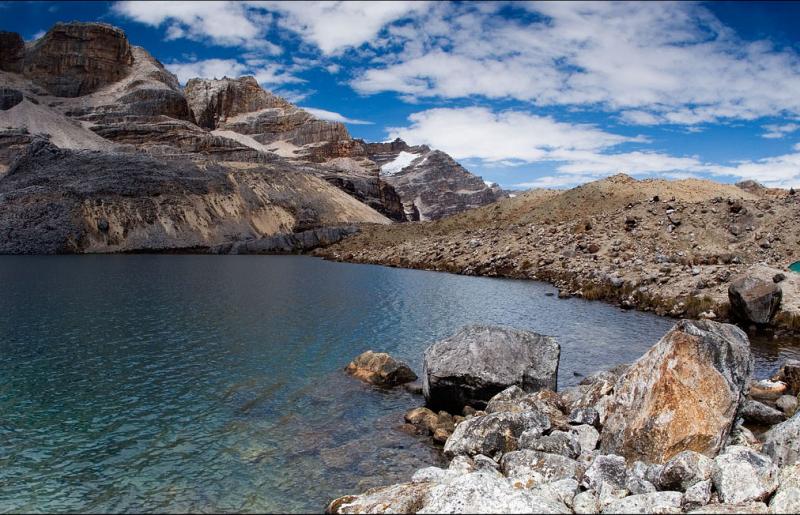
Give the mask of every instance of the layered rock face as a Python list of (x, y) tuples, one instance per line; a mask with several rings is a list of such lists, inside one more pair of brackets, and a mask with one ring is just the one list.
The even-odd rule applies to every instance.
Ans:
[(753, 368), (747, 335), (735, 326), (707, 321), (684, 321), (680, 322), (620, 377), (617, 383), (605, 423), (601, 448), (604, 452), (620, 454), (630, 461), (639, 460), (661, 464), (683, 450), (691, 450), (710, 456), (716, 455), (722, 447), (733, 425), (734, 418), (748, 386)]
[(344, 223), (353, 219), (382, 223), (387, 221), (382, 216), (316, 177), (260, 166), (239, 170), (213, 163), (200, 164), (181, 159), (161, 160), (141, 154), (59, 149), (43, 139), (36, 139), (0, 180), (0, 254), (39, 254), (199, 248), (206, 248), (233, 240), (252, 240), (280, 233), (290, 233), (302, 226), (320, 226)]
[(203, 128), (211, 130), (216, 129), (229, 118), (240, 114), (253, 112), (268, 108), (275, 108), (286, 109), (292, 107), (289, 103), (279, 97), (267, 92), (260, 87), (254, 77), (247, 76), (236, 79), (225, 78), (217, 80), (201, 79), (190, 79), (183, 90), (198, 125)]
[(62, 97), (75, 97), (91, 93), (108, 84), (118, 81), (130, 72), (130, 66), (134, 63), (131, 48), (123, 31), (109, 25), (94, 23), (75, 23), (63, 24), (59, 23), (49, 30), (45, 36), (36, 41), (26, 50), (22, 73), (54, 95)]

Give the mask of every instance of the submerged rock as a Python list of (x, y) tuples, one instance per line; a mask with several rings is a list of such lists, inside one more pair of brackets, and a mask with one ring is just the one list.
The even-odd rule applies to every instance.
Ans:
[(753, 362), (746, 334), (735, 326), (708, 321), (681, 320), (618, 380), (602, 435), (600, 448), (602, 452), (620, 454), (630, 461), (639, 460), (654, 463), (663, 463), (682, 451), (692, 450), (712, 457), (724, 446), (753, 369)]
[(434, 408), (457, 412), (465, 405), (472, 405), (481, 409), (493, 396), (512, 385), (516, 385), (530, 393), (545, 388), (555, 390), (560, 352), (560, 347), (554, 338), (530, 332), (500, 327), (482, 326), (467, 326), (452, 336), (431, 345), (424, 353), (423, 390), (427, 403)]
[(404, 363), (395, 359), (386, 353), (378, 353), (368, 350), (354, 359), (345, 369), (347, 373), (367, 383), (383, 387), (391, 387), (417, 380), (416, 374)]
[(728, 291), (729, 300), (733, 317), (740, 320), (757, 324), (768, 324), (777, 312), (782, 300), (782, 290), (780, 286), (772, 281), (768, 281), (754, 276), (747, 275), (734, 280), (730, 285)]

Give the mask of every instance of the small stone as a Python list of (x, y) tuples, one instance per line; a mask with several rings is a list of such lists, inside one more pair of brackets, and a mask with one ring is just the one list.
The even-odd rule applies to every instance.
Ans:
[(739, 414), (747, 422), (763, 425), (772, 425), (777, 424), (785, 420), (785, 416), (783, 412), (755, 400), (747, 400), (741, 408)]
[(721, 515), (750, 514), (765, 514), (769, 512), (766, 504), (762, 502), (748, 502), (735, 504), (727, 503), (712, 503), (688, 512), (689, 514), (700, 515), (710, 514)]
[(569, 424), (580, 425), (586, 424), (595, 427), (599, 425), (600, 418), (598, 412), (593, 408), (575, 408), (570, 412), (569, 419)]
[(575, 434), (556, 430), (545, 436), (534, 436), (529, 430), (521, 435), (519, 441), (519, 448), (540, 451), (567, 457), (571, 459), (575, 459), (581, 454), (581, 447)]
[(779, 466), (783, 467), (800, 462), (800, 410), (789, 419), (772, 427), (764, 436), (763, 452), (771, 457), (774, 462)]
[(573, 509), (575, 514), (595, 514), (600, 512), (599, 500), (596, 493), (592, 490), (587, 490), (576, 495), (573, 500)]
[(600, 486), (604, 483), (608, 483), (619, 488), (624, 488), (626, 479), (626, 464), (623, 457), (615, 455), (601, 455), (596, 457), (593, 463), (586, 471), (581, 481), (581, 486), (587, 489), (594, 489), (599, 491)]
[(696, 509), (709, 503), (711, 496), (713, 483), (709, 478), (708, 480), (700, 481), (686, 489), (684, 496), (684, 509), (687, 510)]
[(550, 421), (537, 410), (517, 413), (503, 412), (490, 414), (465, 420), (459, 424), (445, 444), (444, 449), (444, 454), (451, 457), (460, 454), (465, 454), (469, 455), (480, 454), (491, 456), (498, 452), (507, 452), (516, 450), (518, 446), (518, 440), (521, 434), (528, 430), (538, 428), (544, 431), (550, 428)]
[(600, 438), (600, 433), (593, 427), (589, 425), (581, 425), (577, 426), (572, 426), (569, 430), (576, 435), (582, 453), (591, 452), (595, 450)]
[(792, 487), (787, 488), (781, 488), (773, 497), (769, 505), (770, 513), (779, 514), (800, 513), (800, 489)]
[(710, 479), (714, 466), (714, 462), (709, 458), (699, 453), (692, 451), (683, 451), (666, 462), (658, 477), (657, 484), (660, 490), (667, 490), (684, 491), (696, 483), (702, 481)]
[(798, 404), (798, 400), (796, 397), (789, 395), (785, 395), (778, 398), (776, 402), (776, 406), (787, 416), (791, 417), (796, 412)]
[(347, 373), (367, 383), (383, 387), (391, 387), (417, 380), (416, 374), (403, 362), (396, 360), (386, 353), (378, 353), (368, 350), (354, 359), (345, 369)]
[(514, 484), (519, 483), (526, 488), (540, 484), (566, 479), (574, 479), (579, 475), (581, 468), (577, 461), (558, 455), (532, 450), (522, 450), (505, 453), (500, 461), (501, 470)]

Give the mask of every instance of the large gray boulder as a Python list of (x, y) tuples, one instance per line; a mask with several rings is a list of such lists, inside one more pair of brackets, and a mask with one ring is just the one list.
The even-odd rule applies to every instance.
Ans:
[(450, 337), (432, 344), (424, 353), (423, 377), (423, 392), (427, 403), (434, 408), (457, 412), (465, 405), (483, 408), (493, 396), (510, 386), (517, 385), (528, 393), (544, 389), (556, 390), (560, 347), (555, 338), (530, 332), (501, 327), (481, 326), (467, 326)]
[(649, 463), (663, 463), (683, 451), (692, 450), (710, 457), (715, 456), (725, 444), (751, 376), (754, 367), (748, 337), (736, 326), (703, 320), (695, 321), (681, 320), (664, 337), (622, 375), (615, 386), (609, 413), (603, 427), (600, 449), (604, 454), (620, 454), (630, 462), (640, 460)]
[(563, 456), (540, 451), (525, 449), (526, 450), (513, 451), (505, 454), (500, 461), (500, 464), (503, 474), (511, 480), (513, 484), (524, 488), (566, 479), (576, 479), (582, 472), (582, 467), (576, 460)]
[(764, 436), (763, 452), (771, 457), (774, 462), (782, 467), (800, 462), (800, 410), (793, 417), (783, 422), (772, 427)]
[(738, 320), (762, 325), (770, 322), (780, 306), (782, 298), (782, 288), (774, 282), (750, 275), (745, 275), (734, 280), (729, 286), (728, 293), (732, 316)]
[(662, 490), (685, 491), (696, 483), (710, 479), (714, 466), (713, 460), (699, 453), (692, 451), (684, 451), (675, 456), (666, 463), (660, 471), (657, 481), (657, 486)]

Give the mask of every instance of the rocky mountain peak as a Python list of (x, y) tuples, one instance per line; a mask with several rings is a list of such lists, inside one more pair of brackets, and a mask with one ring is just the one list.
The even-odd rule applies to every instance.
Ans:
[[(132, 50), (127, 38), (121, 29), (102, 23), (85, 23), (73, 22), (56, 24), (41, 38), (26, 47), (21, 71), (24, 76), (44, 88), (54, 96), (67, 97), (77, 97), (93, 92), (108, 84), (118, 81), (129, 73), (134, 60)], [(18, 41), (12, 36), (0, 37), (0, 53), (5, 55), (8, 50), (15, 55), (19, 53)], [(9, 65), (13, 68), (18, 68), (18, 61), (14, 57)]]
[(292, 105), (282, 98), (264, 90), (253, 76), (245, 76), (238, 78), (207, 79), (195, 78), (188, 81), (183, 91), (199, 126), (212, 130), (219, 127), (220, 123), (231, 117), (241, 114), (253, 112), (268, 108), (288, 108)]

